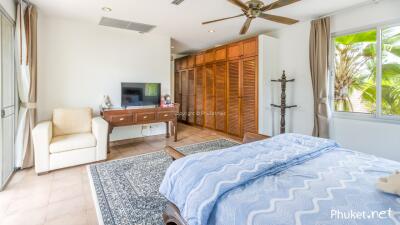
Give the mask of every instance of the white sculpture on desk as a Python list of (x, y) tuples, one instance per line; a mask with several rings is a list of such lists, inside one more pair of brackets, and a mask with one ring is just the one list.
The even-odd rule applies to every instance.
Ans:
[(164, 101), (166, 105), (170, 105), (172, 103), (171, 100), (171, 96), (169, 94), (165, 94), (167, 95), (164, 95)]
[(102, 108), (105, 109), (109, 109), (113, 106), (111, 102), (110, 97), (108, 95), (104, 95), (103, 98)]

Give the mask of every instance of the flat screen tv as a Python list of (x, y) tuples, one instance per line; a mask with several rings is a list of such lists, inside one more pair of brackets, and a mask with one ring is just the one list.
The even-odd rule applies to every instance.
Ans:
[(156, 106), (160, 105), (161, 95), (161, 83), (121, 83), (121, 106), (125, 108), (131, 106), (147, 106), (154, 105)]

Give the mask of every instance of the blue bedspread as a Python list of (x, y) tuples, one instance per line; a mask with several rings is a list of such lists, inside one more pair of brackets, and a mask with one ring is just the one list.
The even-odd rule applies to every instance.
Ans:
[[(215, 152), (195, 154), (176, 161), (168, 169), (159, 191), (170, 201), (176, 205), (189, 225), (238, 225), (251, 224), (264, 225), (285, 224), (290, 225), (299, 224), (396, 224), (397, 220), (394, 213), (386, 218), (365, 218), (373, 211), (379, 211), (391, 210), (395, 212), (400, 210), (399, 202), (395, 196), (382, 193), (373, 188), (378, 177), (392, 173), (396, 169), (400, 169), (400, 164), (392, 161), (380, 159), (372, 156), (338, 148), (334, 141), (295, 134), (288, 134), (278, 136), (268, 140), (251, 143)], [(364, 218), (351, 220), (344, 218), (350, 211), (364, 213)]]

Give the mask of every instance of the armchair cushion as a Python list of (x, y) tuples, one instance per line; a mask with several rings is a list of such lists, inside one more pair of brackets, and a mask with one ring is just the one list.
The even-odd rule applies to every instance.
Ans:
[(91, 133), (83, 133), (79, 134), (75, 134), (59, 136), (53, 138), (50, 144), (50, 145), (49, 149), (50, 153), (57, 153), (74, 150), (79, 149), (94, 147), (96, 147), (96, 140), (93, 134)]
[(87, 133), (91, 132), (92, 126), (92, 108), (77, 108), (75, 109), (55, 109), (53, 112), (53, 136), (58, 136), (74, 134), (83, 133)]

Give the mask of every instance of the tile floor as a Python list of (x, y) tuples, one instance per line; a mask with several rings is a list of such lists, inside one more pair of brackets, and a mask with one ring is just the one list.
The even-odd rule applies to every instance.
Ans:
[[(93, 225), (98, 224), (85, 165), (54, 171), (42, 176), (37, 176), (33, 169), (18, 171), (12, 178), (10, 182), (4, 191), (0, 193), (0, 225)], [(165, 139), (164, 136), (154, 136), (144, 138), (133, 143), (115, 146), (111, 148), (111, 152), (108, 156), (108, 160), (118, 159), (161, 150), (167, 145), (175, 146), (181, 146), (216, 139), (223, 137), (239, 140), (238, 139), (215, 131), (187, 126), (179, 123), (178, 142), (173, 142), (173, 138)]]

